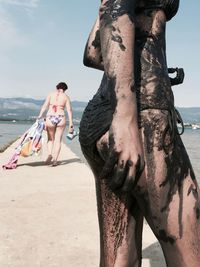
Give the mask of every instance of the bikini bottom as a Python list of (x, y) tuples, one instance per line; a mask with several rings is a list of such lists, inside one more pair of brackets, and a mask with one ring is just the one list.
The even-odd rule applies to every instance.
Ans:
[[(82, 151), (84, 155), (88, 161), (99, 161), (99, 154), (97, 150), (96, 144), (97, 140), (106, 133), (109, 129), (112, 122), (113, 114), (113, 109), (111, 104), (111, 100), (107, 97), (103, 97), (99, 92), (94, 97), (88, 104), (83, 114), (80, 124), (79, 139)], [(160, 110), (166, 114), (165, 126), (162, 132), (161, 141), (160, 143), (165, 153), (168, 153), (170, 147), (176, 143), (177, 135), (181, 135), (184, 131), (184, 127), (182, 119), (179, 113), (172, 104), (166, 107), (147, 107), (143, 109), (138, 111), (139, 115), (138, 122), (139, 129), (143, 127), (143, 123), (140, 120), (141, 115), (145, 109), (153, 112), (153, 110)], [(169, 135), (171, 142), (166, 142)], [(178, 130), (177, 124), (181, 125), (180, 130)], [(157, 126), (159, 128), (159, 121)]]
[(65, 116), (66, 115), (49, 115), (48, 117), (52, 124), (56, 126), (60, 123)]

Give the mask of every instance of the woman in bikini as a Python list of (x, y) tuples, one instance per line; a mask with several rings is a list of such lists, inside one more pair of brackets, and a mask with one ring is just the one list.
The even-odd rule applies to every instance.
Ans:
[(46, 126), (48, 138), (47, 142), (48, 148), (48, 156), (46, 160), (46, 164), (52, 164), (52, 166), (57, 166), (58, 162), (57, 161), (61, 148), (62, 137), (66, 126), (66, 122), (65, 109), (66, 108), (68, 114), (69, 122), (69, 132), (73, 132), (73, 121), (72, 110), (69, 96), (66, 95), (65, 92), (68, 88), (67, 84), (61, 81), (56, 87), (56, 91), (50, 93), (47, 97), (41, 109), (38, 119), (43, 117), (43, 115), (48, 108), (46, 119)]
[(171, 85), (178, 84), (178, 79), (170, 79), (168, 72), (173, 73), (173, 69), (167, 69), (165, 35), (166, 22), (170, 20), (177, 12), (179, 5), (179, 0), (102, 0), (100, 5), (99, 16), (91, 33), (86, 47), (84, 61), (85, 65), (104, 71), (103, 78), (99, 89), (86, 108), (81, 120), (79, 137), (83, 153), (91, 167), (95, 177), (100, 234), (100, 267), (141, 267), (142, 229), (144, 216), (162, 246), (167, 267), (200, 267), (200, 191), (189, 159), (177, 129), (177, 123), (182, 121), (174, 106), (174, 99)]

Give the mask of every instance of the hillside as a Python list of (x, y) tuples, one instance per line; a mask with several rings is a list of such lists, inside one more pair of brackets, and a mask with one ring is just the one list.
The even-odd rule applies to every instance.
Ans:
[[(44, 103), (44, 100), (38, 100), (30, 98), (0, 98), (0, 120), (34, 120), (35, 118), (38, 114), (42, 104)], [(182, 117), (184, 122), (191, 123), (193, 123), (200, 122), (200, 107), (196, 107), (184, 108), (180, 107), (182, 108), (177, 108), (179, 111)], [(87, 102), (76, 101), (72, 101), (72, 106), (74, 114), (74, 119), (77, 123), (81, 120), (82, 113), (87, 104)]]
[(189, 108), (177, 108), (180, 113), (182, 117), (184, 122), (192, 123), (196, 123), (198, 122), (199, 124), (200, 120), (200, 107), (191, 107)]
[[(36, 116), (38, 116), (39, 111), (41, 107), (44, 102), (44, 100), (39, 100), (28, 98), (0, 98), (0, 120), (34, 120)], [(82, 113), (87, 103), (85, 102), (76, 101), (72, 101), (72, 106), (74, 115), (74, 119), (77, 123), (79, 122), (82, 115)]]

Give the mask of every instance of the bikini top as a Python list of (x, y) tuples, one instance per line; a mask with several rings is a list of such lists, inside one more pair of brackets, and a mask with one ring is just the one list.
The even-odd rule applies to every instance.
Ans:
[(136, 8), (135, 9), (135, 13), (138, 14), (144, 11), (149, 10), (154, 10), (159, 9), (163, 10), (166, 16), (167, 21), (168, 21), (173, 17), (175, 16), (178, 10), (180, 0), (139, 0)]
[[(49, 106), (52, 106), (52, 110), (56, 113), (58, 110), (58, 108), (63, 109), (64, 111), (65, 105), (58, 104), (56, 103), (52, 103), (50, 102)], [(56, 94), (56, 101), (54, 102), (57, 102), (58, 101), (59, 93), (58, 91)]]
[(52, 106), (52, 110), (56, 113), (58, 111), (58, 107), (60, 107), (63, 111), (65, 106), (56, 104), (49, 104), (49, 106)]

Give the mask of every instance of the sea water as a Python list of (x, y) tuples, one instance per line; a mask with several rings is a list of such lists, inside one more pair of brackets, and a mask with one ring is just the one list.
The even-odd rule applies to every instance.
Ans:
[[(182, 134), (182, 139), (184, 143), (188, 153), (195, 172), (197, 178), (200, 184), (200, 130), (186, 129), (185, 130), (185, 131), (183, 135)], [(27, 130), (29, 129), (31, 125), (29, 121), (29, 123), (5, 122), (7, 123), (1, 122), (0, 123), (0, 148), (21, 135)], [(65, 129), (65, 132), (63, 136), (63, 140), (72, 151), (84, 161), (85, 161), (83, 155), (81, 151), (80, 145), (78, 141), (78, 137), (76, 137), (72, 140), (68, 140), (66, 136), (67, 136), (67, 132)], [(78, 126), (76, 126), (74, 130), (78, 130)]]

